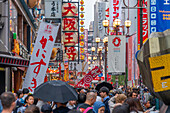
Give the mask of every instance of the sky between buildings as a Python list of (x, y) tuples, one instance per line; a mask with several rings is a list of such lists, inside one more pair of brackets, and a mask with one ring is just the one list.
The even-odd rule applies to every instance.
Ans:
[(85, 25), (85, 29), (89, 29), (89, 27), (90, 21), (94, 21), (94, 5), (96, 1), (97, 0), (84, 0), (85, 7), (84, 8), (84, 12), (85, 12), (84, 16), (85, 20), (85, 24), (83, 25)]

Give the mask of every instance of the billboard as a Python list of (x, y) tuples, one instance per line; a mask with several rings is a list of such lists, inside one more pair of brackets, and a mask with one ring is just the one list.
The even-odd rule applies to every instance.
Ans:
[(150, 0), (150, 8), (149, 6), (150, 12), (150, 18), (149, 16), (150, 21), (149, 26), (150, 24), (150, 33), (155, 32), (163, 32), (165, 30), (170, 28), (170, 1), (168, 0)]

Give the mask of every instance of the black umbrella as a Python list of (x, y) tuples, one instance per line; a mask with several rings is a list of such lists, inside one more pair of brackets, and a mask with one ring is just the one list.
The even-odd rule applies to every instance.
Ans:
[(78, 95), (74, 88), (73, 87), (69, 85), (65, 82), (58, 80), (59, 81), (54, 80), (53, 81), (49, 81), (44, 83), (40, 85), (36, 88), (35, 88), (34, 92), (34, 96), (41, 99), (45, 101), (53, 101), (57, 102), (64, 103), (71, 100), (76, 100), (78, 99)]
[(101, 82), (103, 83), (98, 84), (95, 89), (99, 91), (101, 87), (102, 88), (104, 86), (108, 88), (110, 90), (114, 89), (113, 88), (112, 84), (105, 82)]

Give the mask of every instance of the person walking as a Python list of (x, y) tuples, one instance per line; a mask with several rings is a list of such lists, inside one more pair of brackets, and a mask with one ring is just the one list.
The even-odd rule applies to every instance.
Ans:
[(109, 95), (108, 97), (109, 91), (110, 90), (106, 87), (104, 86), (99, 90), (102, 100), (103, 98), (103, 102), (105, 105), (105, 113), (110, 113), (109, 105), (108, 102), (110, 99)]
[(93, 112), (96, 113), (104, 113), (105, 111), (105, 104), (104, 103), (100, 101), (96, 101), (93, 105)]
[(92, 105), (95, 103), (96, 99), (96, 94), (93, 92), (88, 92), (86, 96), (86, 101), (82, 104), (80, 104), (77, 108), (77, 110), (79, 110), (83, 113), (93, 113), (93, 109)]
[(16, 105), (15, 101), (15, 97), (12, 92), (5, 92), (1, 94), (1, 97), (0, 97), (3, 108), (2, 112), (0, 113), (12, 113), (12, 112)]

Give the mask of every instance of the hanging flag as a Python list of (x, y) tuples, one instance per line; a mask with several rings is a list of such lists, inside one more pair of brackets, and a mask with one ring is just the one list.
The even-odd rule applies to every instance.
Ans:
[(39, 85), (44, 82), (44, 79), (51, 55), (55, 40), (57, 36), (59, 25), (57, 26), (55, 26), (49, 23), (41, 22), (39, 29), (38, 34), (34, 48), (31, 58), (30, 62), (25, 79), (23, 84), (23, 88), (27, 88), (31, 91), (29, 92), (33, 92), (35, 88)]
[(79, 87), (89, 87), (91, 82), (93, 82), (91, 81), (97, 77), (97, 75), (98, 75), (102, 73), (100, 69), (98, 69), (100, 68), (96, 66), (95, 68), (94, 68), (80, 80), (76, 86)]

